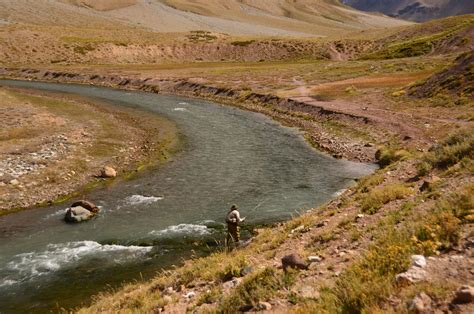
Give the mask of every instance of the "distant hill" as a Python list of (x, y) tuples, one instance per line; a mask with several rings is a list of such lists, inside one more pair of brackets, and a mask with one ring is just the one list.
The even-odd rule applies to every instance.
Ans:
[(74, 27), (86, 27), (99, 24), (118, 24), (123, 26), (144, 28), (157, 32), (166, 33), (187, 32), (195, 30), (201, 30), (232, 35), (295, 36), (303, 37), (339, 35), (343, 32), (373, 28), (381, 28), (404, 25), (409, 23), (377, 14), (368, 13), (355, 10), (343, 5), (338, 0), (49, 0), (39, 1), (17, 0), (0, 1), (0, 22), (5, 23), (19, 23), (43, 25), (62, 25)]
[(412, 21), (421, 22), (444, 17), (474, 13), (474, 0), (342, 0), (343, 3), (359, 10), (370, 12), (380, 12), (390, 16)]

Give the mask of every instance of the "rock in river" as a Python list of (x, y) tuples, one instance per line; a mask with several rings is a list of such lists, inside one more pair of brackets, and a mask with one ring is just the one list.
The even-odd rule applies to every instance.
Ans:
[(97, 206), (87, 201), (79, 201), (74, 203), (71, 207), (66, 210), (65, 221), (72, 223), (76, 223), (89, 220), (95, 216), (99, 210)]

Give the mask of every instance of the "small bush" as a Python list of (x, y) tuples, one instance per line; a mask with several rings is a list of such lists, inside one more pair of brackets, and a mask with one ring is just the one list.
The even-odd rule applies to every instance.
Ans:
[(465, 189), (462, 193), (454, 193), (442, 199), (438, 200), (427, 216), (420, 219), (415, 223), (414, 234), (413, 238), (419, 250), (427, 254), (432, 254), (439, 250), (449, 250), (458, 244), (460, 237), (461, 227), (462, 223), (467, 222), (470, 215), (474, 207), (474, 183)]
[(390, 184), (373, 190), (364, 198), (362, 204), (361, 208), (364, 213), (373, 214), (377, 212), (383, 205), (397, 199), (401, 199), (407, 196), (413, 192), (410, 189), (400, 184)]
[(250, 306), (255, 307), (259, 301), (266, 301), (276, 295), (280, 289), (292, 287), (295, 279), (295, 275), (293, 272), (289, 272), (280, 274), (273, 268), (268, 267), (254, 274), (244, 280), (220, 305), (218, 312), (223, 313), (235, 313), (245, 306)]
[(336, 282), (336, 286), (333, 290), (336, 302), (336, 306), (343, 313), (359, 313), (382, 300), (390, 294), (393, 288), (393, 280), (395, 275), (406, 270), (410, 265), (409, 257), (412, 252), (408, 239), (408, 235), (404, 233), (398, 234), (395, 232), (391, 232), (378, 241), (376, 245), (372, 246), (362, 260), (353, 265), (347, 269)]
[(216, 302), (220, 300), (222, 296), (222, 293), (220, 289), (216, 287), (214, 287), (207, 292), (201, 295), (197, 303), (198, 306), (204, 304), (211, 304)]
[(474, 159), (474, 129), (460, 131), (450, 136), (438, 145), (430, 149), (430, 150), (425, 156), (422, 163), (418, 167), (418, 171), (422, 173), (426, 173), (426, 170), (432, 168), (445, 169), (459, 162), (464, 158)]
[(405, 150), (397, 150), (393, 148), (385, 147), (380, 147), (377, 151), (375, 155), (375, 157), (378, 161), (379, 166), (383, 168), (395, 162), (409, 157), (411, 155)]

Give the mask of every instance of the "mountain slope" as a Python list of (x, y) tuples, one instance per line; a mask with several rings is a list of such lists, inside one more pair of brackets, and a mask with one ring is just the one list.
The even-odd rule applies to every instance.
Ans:
[(345, 0), (344, 3), (362, 11), (372, 11), (381, 12), (387, 15), (413, 21), (420, 22), (450, 16), (474, 13), (474, 6), (472, 0)]
[(157, 32), (172, 33), (199, 30), (224, 33), (232, 35), (297, 36), (326, 36), (354, 30), (405, 25), (409, 23), (391, 18), (353, 10), (341, 5), (338, 1), (324, 0), (265, 0), (261, 1), (251, 0), (147, 0), (47, 0), (43, 1), (19, 0), (2, 0), (0, 4), (0, 19), (7, 23), (21, 23), (47, 25), (84, 26), (93, 24), (120, 25), (124, 27), (140, 27)]

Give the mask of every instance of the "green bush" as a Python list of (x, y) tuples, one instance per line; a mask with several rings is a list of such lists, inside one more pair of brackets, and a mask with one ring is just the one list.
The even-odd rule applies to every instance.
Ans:
[(395, 162), (409, 157), (411, 155), (405, 150), (398, 150), (393, 148), (385, 147), (380, 147), (377, 151), (375, 155), (376, 160), (377, 159), (379, 166), (383, 168)]
[(409, 242), (408, 233), (389, 232), (374, 245), (370, 248), (362, 260), (351, 266), (346, 270), (336, 282), (333, 292), (336, 298), (336, 305), (340, 312), (345, 313), (360, 313), (365, 309), (381, 301), (390, 294), (393, 288), (393, 280), (395, 275), (406, 270), (409, 266), (410, 262), (409, 257), (412, 252)]
[(419, 175), (426, 175), (432, 168), (445, 169), (458, 163), (464, 158), (474, 159), (474, 129), (470, 127), (470, 129), (459, 131), (449, 137), (437, 145), (431, 148), (429, 152), (424, 157), (417, 167)]
[(364, 199), (363, 197), (361, 208), (364, 213), (373, 214), (377, 212), (383, 205), (397, 199), (401, 199), (407, 196), (413, 192), (410, 189), (401, 184), (395, 183), (396, 184), (391, 184), (381, 187), (375, 189), (368, 193)]

